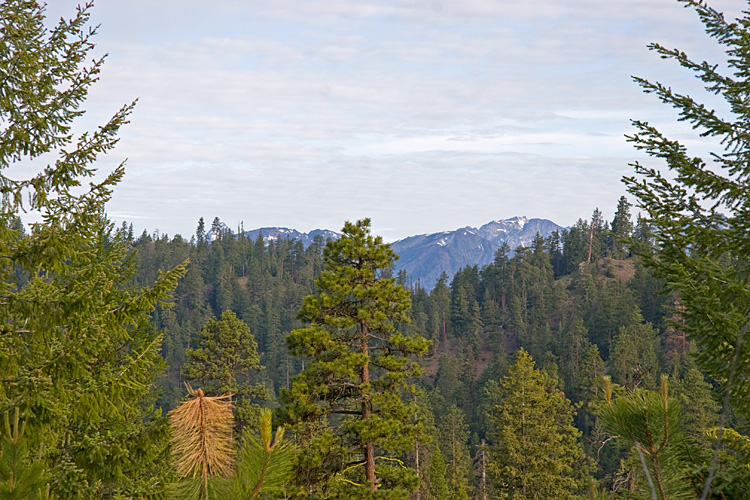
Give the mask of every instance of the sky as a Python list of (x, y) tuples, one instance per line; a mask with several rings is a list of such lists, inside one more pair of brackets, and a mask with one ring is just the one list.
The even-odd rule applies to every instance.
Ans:
[[(620, 177), (631, 174), (633, 160), (649, 162), (626, 141), (631, 119), (647, 120), (697, 152), (712, 150), (685, 125), (677, 123), (675, 111), (640, 91), (630, 75), (645, 76), (702, 99), (704, 91), (688, 71), (646, 49), (650, 41), (681, 49), (694, 59), (721, 63), (724, 53), (704, 32), (695, 13), (674, 0), (214, 0), (99, 0), (91, 11), (91, 24), (99, 24), (95, 53), (109, 55), (84, 107), (88, 111), (75, 127), (82, 131), (101, 125), (124, 103), (139, 99), (116, 149), (96, 165), (104, 173), (126, 158), (126, 176), (107, 207), (115, 222), (129, 221), (138, 232), (193, 235), (200, 216), (209, 224), (216, 216), (232, 228), (282, 226), (307, 231), (317, 228), (340, 229), (344, 221), (371, 217), (374, 232), (390, 242), (410, 235), (450, 230), (520, 215), (549, 219), (566, 227), (600, 209), (610, 221), (620, 196), (626, 193)], [(76, 1), (50, 0), (47, 10), (50, 19), (73, 15)], [(708, 3), (733, 20), (744, 6), (741, 0), (712, 0)]]

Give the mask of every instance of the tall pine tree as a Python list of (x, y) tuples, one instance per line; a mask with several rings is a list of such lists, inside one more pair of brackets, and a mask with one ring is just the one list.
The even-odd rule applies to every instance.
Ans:
[[(396, 331), (396, 322), (408, 322), (409, 292), (387, 276), (396, 256), (389, 246), (370, 234), (370, 219), (365, 219), (353, 224), (346, 222), (339, 241), (329, 241), (324, 250), (324, 270), (316, 282), (317, 293), (306, 297), (299, 317), (310, 326), (292, 331), (286, 339), (291, 354), (308, 359), (305, 368), (294, 380), (291, 388), (283, 397), (288, 415), (299, 424), (297, 431), (310, 449), (321, 451), (319, 460), (314, 460), (315, 452), (308, 455), (309, 461), (298, 468), (306, 489), (300, 493), (309, 496), (318, 487), (326, 489), (324, 497), (405, 498), (416, 486), (417, 474), (401, 465), (399, 458), (413, 447), (420, 426), (412, 420), (417, 408), (404, 401), (405, 394), (415, 392), (406, 379), (422, 373), (411, 357), (426, 353), (428, 342), (418, 334), (408, 336)], [(306, 437), (303, 429), (312, 430)]]
[(569, 401), (557, 387), (557, 382), (544, 372), (534, 368), (534, 362), (522, 348), (517, 360), (499, 387), (499, 396), (502, 402), (492, 409), (490, 419), (490, 458), (488, 465), (491, 481), (491, 489), (498, 498), (545, 498), (566, 499), (573, 498), (575, 492), (581, 488), (586, 472), (584, 452), (579, 442), (580, 432), (572, 425), (575, 412)]
[(251, 400), (266, 400), (270, 398), (269, 390), (261, 383), (253, 383), (253, 373), (262, 370), (255, 340), (248, 325), (237, 317), (232, 311), (225, 311), (219, 320), (212, 317), (193, 339), (196, 347), (186, 350), (187, 361), (182, 368), (182, 376), (187, 380), (200, 382), (203, 392), (210, 396), (231, 395), (237, 398), (234, 402), (235, 406), (235, 416), (241, 427), (249, 423), (257, 424), (259, 415), (259, 408), (251, 404)]

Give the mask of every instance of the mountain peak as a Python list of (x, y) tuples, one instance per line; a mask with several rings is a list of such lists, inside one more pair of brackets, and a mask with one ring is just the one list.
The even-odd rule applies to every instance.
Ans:
[(264, 227), (244, 232), (245, 236), (253, 240), (257, 239), (261, 234), (266, 245), (271, 241), (281, 240), (285, 239), (300, 240), (305, 248), (312, 244), (318, 236), (322, 238), (323, 242), (329, 239), (336, 239), (340, 238), (340, 234), (326, 229), (316, 229), (306, 233), (301, 232), (296, 230), (283, 227)]
[[(392, 243), (391, 247), (400, 256), (395, 265), (395, 273), (404, 269), (412, 282), (419, 282), (421, 287), (429, 291), (434, 287), (441, 274), (445, 272), (450, 278), (461, 268), (472, 265), (483, 266), (492, 262), (498, 249), (505, 243), (511, 248), (511, 253), (520, 246), (529, 247), (537, 233), (544, 237), (563, 228), (549, 220), (516, 216), (511, 218), (494, 220), (478, 228), (467, 226), (450, 231), (411, 236)], [(340, 234), (333, 231), (317, 229), (306, 233), (283, 227), (265, 227), (244, 232), (246, 236), (254, 240), (261, 234), (266, 244), (272, 241), (287, 239), (300, 240), (306, 248), (319, 236), (324, 240), (340, 238)]]
[(547, 219), (530, 219), (525, 216), (516, 216), (511, 218), (492, 221), (477, 229), (469, 226), (450, 231), (409, 237), (392, 243), (391, 247), (400, 257), (395, 266), (395, 271), (406, 270), (412, 282), (419, 281), (421, 286), (428, 290), (432, 289), (443, 271), (451, 277), (460, 269), (469, 265), (486, 265), (492, 262), (497, 251), (503, 244), (510, 245), (511, 251), (521, 246), (526, 247), (530, 245), (537, 233), (545, 237), (562, 227)]

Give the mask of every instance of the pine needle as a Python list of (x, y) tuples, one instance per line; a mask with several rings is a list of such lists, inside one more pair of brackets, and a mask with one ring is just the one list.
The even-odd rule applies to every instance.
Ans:
[(232, 435), (234, 420), (230, 395), (206, 397), (201, 389), (194, 390), (186, 384), (188, 391), (192, 398), (185, 401), (169, 413), (170, 419), (172, 454), (178, 475), (182, 478), (190, 476), (195, 478), (199, 473), (205, 488), (209, 474), (228, 478), (232, 472), (234, 449)]

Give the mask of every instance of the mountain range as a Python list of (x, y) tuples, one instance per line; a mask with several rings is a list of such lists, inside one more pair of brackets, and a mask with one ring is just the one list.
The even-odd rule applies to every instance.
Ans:
[[(446, 273), (449, 281), (458, 270), (469, 265), (483, 266), (492, 262), (497, 251), (503, 244), (507, 244), (513, 252), (518, 246), (529, 246), (538, 232), (543, 237), (564, 228), (551, 221), (545, 219), (518, 217), (492, 221), (478, 228), (468, 227), (437, 233), (412, 236), (391, 243), (391, 247), (400, 257), (396, 263), (394, 272), (406, 271), (409, 283), (419, 285), (429, 291), (435, 286), (442, 273)], [(256, 239), (261, 233), (265, 242), (287, 238), (301, 240), (305, 247), (309, 246), (318, 235), (324, 240), (340, 238), (340, 234), (330, 230), (318, 229), (305, 233), (292, 229), (277, 227), (266, 227), (247, 231), (243, 234), (252, 239)]]
[(267, 245), (269, 241), (273, 241), (281, 239), (289, 239), (300, 240), (305, 248), (312, 244), (317, 236), (321, 236), (323, 244), (329, 239), (338, 239), (341, 235), (336, 232), (324, 229), (316, 229), (307, 233), (303, 233), (294, 229), (279, 227), (265, 227), (243, 232), (245, 236), (253, 240), (257, 239), (258, 235), (262, 234), (264, 240)]
[(509, 219), (492, 221), (478, 228), (468, 227), (446, 232), (413, 236), (395, 242), (390, 245), (400, 257), (395, 266), (395, 272), (405, 270), (411, 283), (419, 282), (420, 286), (428, 291), (432, 289), (444, 271), (448, 277), (448, 282), (458, 270), (469, 265), (483, 266), (492, 262), (497, 251), (506, 242), (512, 251), (520, 246), (529, 246), (538, 232), (543, 237), (563, 228), (551, 221), (543, 219), (520, 217), (514, 217)]

